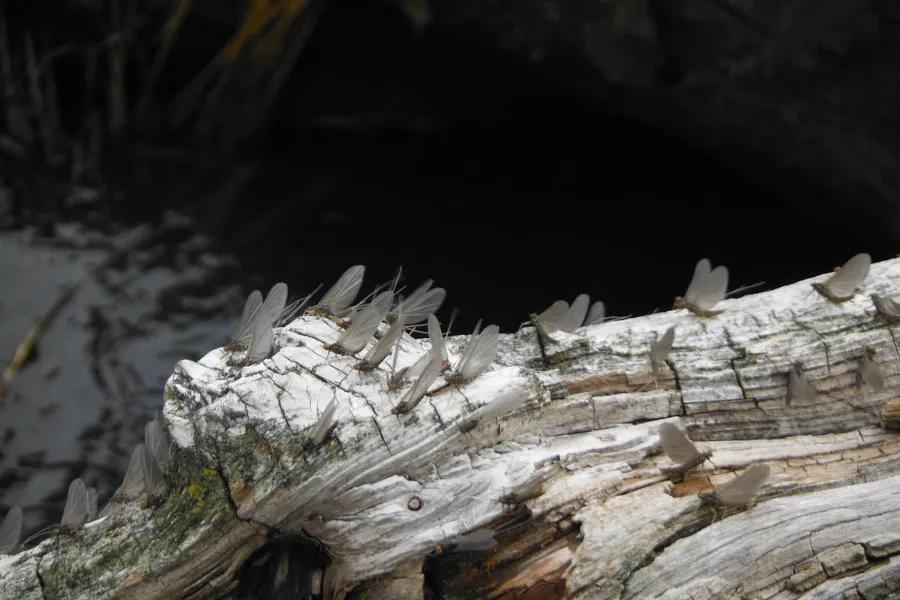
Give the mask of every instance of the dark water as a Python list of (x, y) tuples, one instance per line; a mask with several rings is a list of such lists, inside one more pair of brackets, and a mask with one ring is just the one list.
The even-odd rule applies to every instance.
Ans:
[[(227, 338), (247, 291), (284, 279), (299, 296), (356, 263), (370, 265), (364, 290), (391, 278), (400, 264), (410, 285), (431, 276), (450, 293), (440, 316), (445, 323), (453, 306), (461, 309), (455, 331), (467, 331), (480, 317), (510, 332), (531, 312), (584, 291), (606, 302), (610, 314), (640, 314), (667, 307), (685, 287), (697, 259), (704, 256), (730, 267), (733, 287), (763, 281), (772, 287), (828, 270), (860, 250), (882, 260), (896, 254), (900, 232), (891, 229), (898, 207), (885, 206), (883, 214), (858, 215), (852, 199), (833, 199), (815, 185), (773, 168), (758, 177), (739, 167), (740, 157), (713, 155), (627, 117), (586, 92), (573, 89), (542, 68), (520, 62), (478, 42), (435, 31), (420, 41), (397, 13), (354, 5), (360, 16), (349, 20), (339, 7), (326, 12), (263, 139), (231, 156), (149, 144), (129, 146), (114, 156), (93, 200), (65, 189), (49, 215), (50, 227), (17, 226), (0, 233), (0, 272), (7, 284), (0, 300), (0, 356), (6, 359), (69, 283), (79, 286), (0, 401), (0, 505), (23, 504), (29, 529), (59, 519), (68, 480), (81, 475), (105, 497), (115, 488), (145, 423), (162, 404), (162, 386), (178, 358), (197, 358)], [(37, 177), (22, 166), (21, 178)]]

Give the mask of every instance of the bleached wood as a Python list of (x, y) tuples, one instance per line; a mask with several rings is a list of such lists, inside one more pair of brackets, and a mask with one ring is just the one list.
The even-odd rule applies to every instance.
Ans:
[[(854, 581), (855, 589), (897, 579), (900, 544), (886, 532), (899, 531), (900, 435), (881, 430), (881, 404), (900, 395), (900, 351), (895, 344), (896, 327), (876, 316), (869, 294), (900, 296), (900, 259), (874, 264), (862, 292), (844, 304), (828, 303), (805, 282), (718, 304), (723, 313), (710, 320), (679, 310), (581, 328), (573, 334), (557, 332), (544, 367), (532, 329), (501, 337), (498, 361), (471, 383), (442, 387), (407, 414), (391, 414), (407, 389), (387, 390), (387, 364), (367, 373), (353, 368), (359, 358), (329, 353), (323, 345), (336, 342), (343, 329), (327, 317), (303, 316), (276, 332), (273, 354), (257, 364), (244, 365), (242, 353), (219, 348), (196, 362), (180, 361), (166, 387), (165, 415), (178, 446), (170, 496), (161, 506), (141, 510), (137, 505), (11, 558), (0, 559), (0, 597), (155, 598), (225, 596), (245, 560), (275, 532), (316, 538), (332, 559), (325, 572), (326, 596), (341, 597), (361, 584), (374, 592), (416, 588), (423, 559), (440, 566), (454, 560), (439, 549), (453, 536), (485, 526), (498, 526), (498, 548), (484, 560), (482, 579), (468, 572), (457, 580), (487, 599), (522, 590), (583, 598), (698, 597), (798, 597), (808, 587), (829, 597)], [(756, 508), (717, 519), (695, 496), (758, 460), (773, 468)], [(679, 421), (699, 447), (714, 455), (679, 484), (669, 483), (659, 468), (671, 465), (658, 449), (657, 429), (666, 421)], [(820, 395), (813, 404), (785, 403), (788, 373), (797, 358)], [(876, 393), (856, 385), (856, 368), (866, 345), (876, 348), (874, 360), (885, 376), (885, 390)], [(524, 399), (512, 412), (467, 427), (481, 406), (513, 393)], [(335, 432), (320, 445), (309, 443), (316, 423), (332, 398), (336, 400)], [(677, 334), (666, 364), (652, 368), (649, 355), (653, 343), (673, 324)], [(427, 341), (403, 337), (397, 368), (411, 365), (429, 349)], [(451, 363), (458, 359), (466, 339), (448, 339)], [(753, 555), (759, 568), (740, 568)]]

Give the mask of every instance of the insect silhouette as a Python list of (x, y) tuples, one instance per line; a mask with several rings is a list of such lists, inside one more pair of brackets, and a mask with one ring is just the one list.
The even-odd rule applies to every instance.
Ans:
[(865, 252), (852, 257), (843, 265), (837, 268), (833, 274), (823, 283), (814, 282), (809, 284), (825, 298), (836, 303), (846, 302), (853, 298), (857, 290), (863, 283), (869, 272), (871, 264), (871, 257)]
[(316, 305), (317, 308), (336, 317), (342, 317), (347, 314), (357, 295), (362, 284), (365, 271), (365, 265), (356, 265), (347, 269), (336, 282), (323, 296)]
[(701, 501), (715, 509), (720, 508), (747, 508), (752, 504), (761, 486), (770, 477), (770, 469), (767, 464), (759, 463), (751, 466), (732, 480), (711, 490), (699, 493)]
[(685, 434), (673, 423), (664, 423), (659, 427), (660, 443), (667, 457), (674, 463), (674, 467), (665, 467), (660, 470), (667, 475), (674, 481), (682, 481), (689, 470), (700, 465), (712, 456), (712, 452), (708, 451), (701, 452)]
[(877, 350), (872, 346), (867, 346), (864, 350), (858, 366), (856, 381), (856, 385), (860, 387), (864, 384), (869, 386), (874, 392), (882, 391), (885, 387), (885, 382), (884, 377), (876, 363), (872, 360)]
[(675, 298), (675, 308), (684, 308), (700, 316), (709, 318), (721, 313), (721, 310), (713, 310), (715, 306), (725, 298), (728, 282), (728, 269), (722, 265), (712, 269), (709, 259), (704, 258), (699, 261), (695, 267), (694, 273), (687, 290), (683, 297), (679, 296)]
[(376, 331), (378, 326), (385, 317), (390, 308), (393, 297), (393, 292), (389, 290), (381, 293), (368, 305), (356, 311), (353, 315), (351, 324), (334, 344), (327, 345), (326, 349), (332, 352), (343, 354), (354, 354), (363, 348)]
[(794, 401), (798, 401), (804, 405), (813, 403), (816, 400), (818, 393), (814, 386), (809, 382), (803, 371), (804, 365), (803, 361), (797, 360), (793, 364), (789, 373), (788, 388), (786, 399), (786, 406), (790, 406)]
[(23, 513), (21, 507), (15, 505), (7, 513), (0, 527), (0, 555), (7, 555), (15, 553), (19, 545), (22, 531)]
[(872, 293), (871, 298), (878, 314), (887, 321), (891, 323), (896, 323), (900, 322), (900, 304), (888, 297)]

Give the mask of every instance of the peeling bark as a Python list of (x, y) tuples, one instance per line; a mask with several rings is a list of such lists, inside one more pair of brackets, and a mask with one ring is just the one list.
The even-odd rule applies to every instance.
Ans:
[[(548, 367), (544, 365), (533, 329), (501, 337), (498, 362), (471, 383), (442, 387), (407, 414), (391, 414), (407, 389), (388, 391), (384, 367), (366, 373), (352, 368), (358, 360), (323, 349), (341, 334), (339, 325), (324, 317), (304, 316), (276, 331), (275, 351), (260, 364), (244, 365), (240, 353), (218, 348), (197, 362), (180, 361), (166, 387), (165, 415), (178, 446), (168, 499), (157, 507), (130, 506), (120, 513), (0, 561), (0, 596), (22, 598), (228, 598), (248, 558), (271, 539), (295, 536), (315, 542), (329, 558), (323, 581), (325, 597), (423, 597), (426, 588), (439, 597), (538, 598), (832, 597), (851, 593), (874, 598), (900, 594), (900, 434), (881, 429), (882, 404), (892, 411), (900, 394), (900, 354), (894, 343), (894, 326), (878, 317), (868, 294), (900, 295), (900, 259), (874, 264), (863, 293), (840, 306), (823, 300), (806, 282), (721, 303), (724, 313), (707, 320), (679, 310), (587, 327), (546, 346)], [(718, 517), (696, 497), (754, 462), (767, 462), (773, 473), (752, 509)], [(679, 421), (711, 459), (673, 485), (662, 470), (671, 464), (658, 452), (658, 425)], [(497, 548), (483, 553), (452, 552), (452, 537), (485, 526), (496, 529)], [(788, 372), (798, 358), (819, 395), (814, 402), (786, 404)], [(887, 385), (877, 393), (857, 384), (856, 368), (868, 345)], [(517, 393), (523, 401), (510, 413), (470, 425), (474, 413), (494, 399)], [(308, 443), (313, 428), (332, 398), (337, 400), (334, 432), (318, 447)], [(677, 334), (666, 364), (654, 369), (648, 356), (654, 340), (673, 324)], [(409, 366), (428, 350), (427, 340), (403, 338), (397, 367)], [(451, 358), (458, 357), (466, 340), (448, 340)]]

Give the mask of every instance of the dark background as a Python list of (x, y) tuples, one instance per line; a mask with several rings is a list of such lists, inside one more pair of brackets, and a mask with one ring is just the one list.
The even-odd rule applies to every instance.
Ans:
[[(455, 331), (466, 331), (481, 317), (511, 332), (529, 313), (584, 291), (606, 302), (610, 315), (640, 314), (670, 307), (701, 256), (730, 267), (732, 288), (765, 281), (767, 289), (827, 271), (861, 250), (881, 261), (897, 254), (900, 176), (898, 15), (889, 3), (760, 2), (749, 13), (723, 0), (581, 2), (308, 0), (283, 1), (4, 2), (2, 220), (5, 236), (26, 233), (34, 248), (64, 248), (68, 257), (90, 247), (118, 258), (89, 277), (104, 284), (67, 307), (32, 356), (0, 401), (5, 426), (0, 503), (24, 503), (33, 524), (57, 518), (68, 478), (81, 475), (107, 495), (112, 490), (144, 423), (161, 402), (161, 386), (179, 358), (195, 358), (225, 341), (247, 291), (285, 279), (296, 296), (331, 282), (351, 263), (369, 267), (364, 291), (391, 278), (400, 264), (410, 285), (430, 276), (449, 293), (441, 318), (460, 308)], [(74, 367), (85, 388), (77, 401), (49, 375), (74, 359), (93, 367)], [(35, 270), (6, 283), (51, 299), (60, 289)], [(137, 280), (143, 281), (144, 312), (114, 317)], [(159, 234), (123, 255), (119, 237), (142, 226)], [(27, 302), (0, 309), (35, 320), (47, 312)], [(74, 400), (89, 408), (82, 419), (51, 419)], [(2, 350), (8, 359), (25, 333), (21, 327), (6, 332)], [(55, 359), (40, 348), (72, 339), (75, 350)], [(173, 235), (164, 226), (172, 209), (191, 220)], [(63, 438), (72, 437), (54, 449), (41, 449), (40, 439)], [(62, 473), (56, 481), (34, 484), (51, 467)], [(79, 233), (61, 238), (61, 228), (73, 222)], [(136, 379), (134, 389), (109, 382)]]

